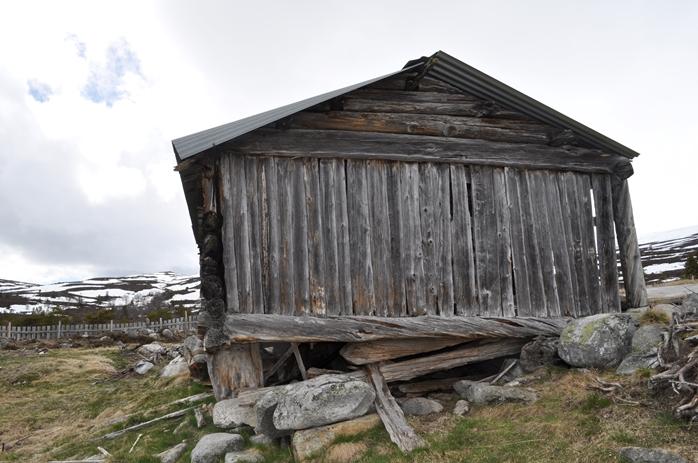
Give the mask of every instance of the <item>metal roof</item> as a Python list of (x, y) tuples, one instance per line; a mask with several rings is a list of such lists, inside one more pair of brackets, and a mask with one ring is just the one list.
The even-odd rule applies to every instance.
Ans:
[(623, 145), (564, 115), (441, 51), (429, 56), (408, 62), (402, 69), (370, 80), (329, 92), (226, 124), (173, 140), (172, 143), (178, 163), (261, 127), (316, 105), (378, 81), (412, 69), (421, 68), (422, 73), (441, 80), (467, 93), (498, 103), (555, 127), (571, 130), (582, 140), (594, 147), (630, 158), (636, 157), (638, 153)]

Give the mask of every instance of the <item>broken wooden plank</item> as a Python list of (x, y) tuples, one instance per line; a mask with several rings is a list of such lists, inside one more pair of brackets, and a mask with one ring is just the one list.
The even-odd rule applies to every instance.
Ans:
[(101, 437), (104, 439), (113, 439), (131, 431), (138, 430), (161, 421), (169, 419), (181, 417), (194, 408), (193, 406), (188, 408), (184, 409), (167, 414), (148, 421), (136, 424), (123, 429), (112, 432)]
[(407, 422), (404, 413), (394, 398), (391, 394), (386, 381), (379, 368), (375, 363), (367, 366), (369, 378), (375, 390), (376, 394), (375, 404), (377, 413), (381, 419), (392, 441), (399, 447), (402, 452), (407, 453), (426, 445), (425, 441), (421, 438)]
[(344, 359), (353, 364), (360, 365), (394, 359), (411, 355), (438, 350), (465, 342), (462, 338), (456, 337), (446, 337), (442, 338), (404, 339), (390, 339), (358, 343), (349, 343), (341, 349), (340, 354)]
[(521, 338), (542, 335), (558, 336), (569, 320), (568, 318), (504, 317), (449, 317), (429, 316), (392, 318), (388, 317), (355, 316), (337, 317), (314, 317), (310, 316), (298, 317), (264, 314), (229, 314), (226, 319), (224, 330), (229, 343), (279, 342), (365, 342), (383, 339), (459, 337), (465, 340), (488, 338)]

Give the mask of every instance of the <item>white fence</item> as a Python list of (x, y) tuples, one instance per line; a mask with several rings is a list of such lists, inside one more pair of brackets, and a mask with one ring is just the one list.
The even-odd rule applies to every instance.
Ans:
[(91, 336), (116, 332), (127, 332), (142, 329), (149, 329), (158, 332), (163, 329), (179, 330), (189, 333), (196, 329), (196, 317), (193, 318), (186, 312), (184, 317), (166, 320), (146, 321), (130, 323), (116, 323), (112, 322), (103, 324), (73, 324), (65, 325), (60, 322), (56, 325), (34, 326), (12, 326), (11, 322), (6, 325), (0, 325), (0, 337), (18, 340), (45, 339), (56, 339), (87, 334)]

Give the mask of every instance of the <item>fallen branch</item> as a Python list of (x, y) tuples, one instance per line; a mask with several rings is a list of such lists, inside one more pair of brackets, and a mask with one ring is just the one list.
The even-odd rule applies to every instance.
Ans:
[(143, 435), (144, 434), (138, 434), (137, 438), (136, 439), (130, 449), (128, 453), (131, 454), (140, 440)]
[(170, 413), (157, 418), (128, 427), (121, 430), (115, 431), (102, 436), (103, 439), (112, 439), (120, 436), (131, 431), (141, 429), (155, 423), (165, 420), (179, 417), (185, 415), (189, 411), (193, 409), (193, 406), (185, 409)]

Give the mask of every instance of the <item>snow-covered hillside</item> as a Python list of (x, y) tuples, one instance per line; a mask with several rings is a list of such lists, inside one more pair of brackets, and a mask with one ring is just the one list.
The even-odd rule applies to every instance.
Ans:
[(81, 281), (65, 282), (43, 285), (0, 279), (0, 312), (12, 312), (17, 313), (49, 310), (55, 308), (85, 308), (118, 307), (131, 304), (143, 308), (155, 298), (159, 299), (161, 304), (191, 308), (196, 308), (199, 303), (199, 276), (180, 276), (168, 271), (152, 274), (112, 277), (93, 278)]
[(664, 232), (655, 233), (640, 237), (640, 249), (647, 282), (667, 281), (680, 278), (683, 274), (685, 263), (688, 256), (698, 251), (698, 225)]

